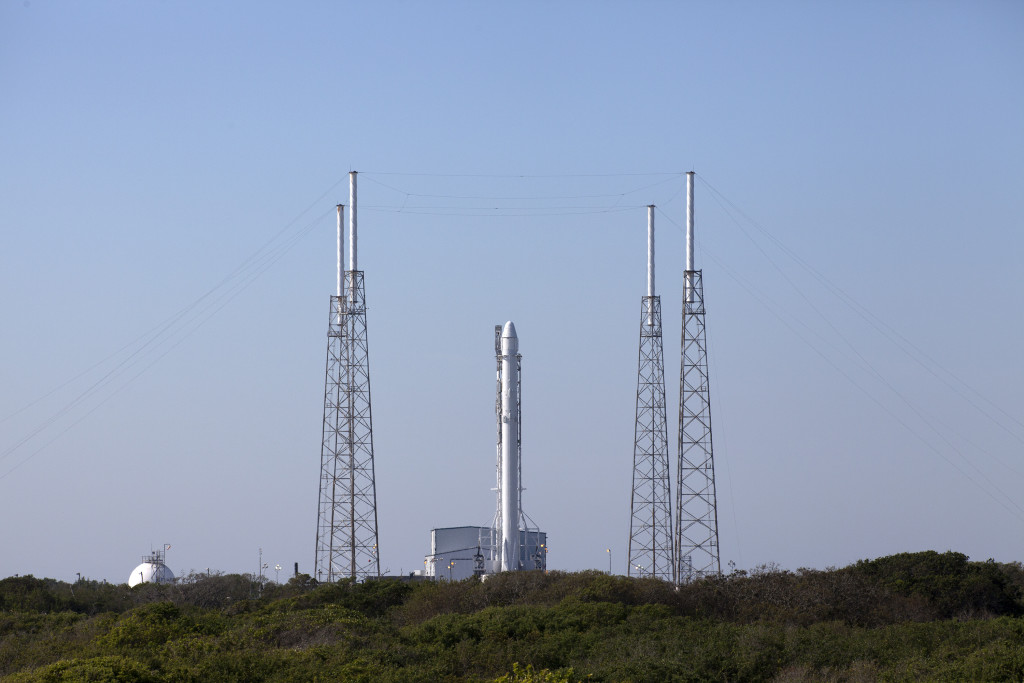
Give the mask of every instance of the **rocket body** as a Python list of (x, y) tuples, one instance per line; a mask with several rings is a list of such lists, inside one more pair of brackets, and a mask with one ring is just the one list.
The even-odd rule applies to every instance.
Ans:
[(509, 320), (503, 327), (500, 344), (502, 381), (501, 386), (501, 498), (502, 506), (501, 523), (501, 571), (511, 571), (520, 569), (520, 537), (519, 530), (521, 495), (521, 487), (519, 479), (519, 404), (518, 340), (514, 324)]

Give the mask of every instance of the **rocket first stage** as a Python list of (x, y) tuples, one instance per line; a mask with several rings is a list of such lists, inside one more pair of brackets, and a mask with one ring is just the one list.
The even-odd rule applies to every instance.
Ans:
[(474, 575), (484, 577), (500, 572), (530, 570), (547, 571), (547, 536), (522, 509), (521, 434), (521, 358), (517, 333), (513, 323), (509, 321), (502, 325), (494, 325), (494, 351), (496, 363), (496, 397), (495, 402), (497, 503), (493, 523), (488, 527), (468, 526), (436, 528), (431, 530), (431, 552), (425, 556), (423, 574), (435, 579), (460, 580)]
[(521, 570), (519, 524), (521, 512), (521, 494), (519, 453), (519, 399), (520, 393), (519, 380), (518, 339), (514, 324), (508, 320), (502, 329), (500, 343), (501, 369), (500, 403), (501, 435), (501, 479), (501, 571)]

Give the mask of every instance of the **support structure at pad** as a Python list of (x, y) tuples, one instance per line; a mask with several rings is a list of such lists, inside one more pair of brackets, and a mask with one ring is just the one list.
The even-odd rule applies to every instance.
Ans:
[(709, 380), (702, 271), (694, 269), (693, 208), (693, 172), (687, 174), (688, 188), (687, 237), (687, 262), (683, 302), (677, 484), (676, 513), (676, 582), (683, 583), (706, 577), (721, 575), (711, 421)]
[(636, 402), (630, 534), (628, 548), (627, 575), (674, 580), (672, 523), (663, 342), (660, 297), (654, 294), (654, 206), (648, 209), (648, 291), (641, 301), (639, 351)]
[(355, 269), (355, 173), (351, 173), (352, 206), (350, 228), (350, 268), (342, 273), (342, 207), (339, 206), (338, 230), (339, 288), (337, 296), (331, 296), (325, 387), (316, 551), (314, 563), (317, 581), (333, 582), (343, 578), (358, 580), (380, 576), (371, 402), (364, 279), (364, 273)]

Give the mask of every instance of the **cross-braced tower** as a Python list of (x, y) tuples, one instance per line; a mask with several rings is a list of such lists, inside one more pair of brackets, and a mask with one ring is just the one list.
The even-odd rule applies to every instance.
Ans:
[(647, 295), (642, 298), (636, 406), (633, 482), (627, 576), (651, 576), (667, 580), (674, 579), (672, 522), (666, 408), (666, 397), (660, 297), (654, 294), (654, 205), (648, 207), (648, 280)]
[(346, 577), (358, 580), (380, 575), (375, 487), (364, 277), (364, 272), (357, 270), (356, 173), (352, 171), (350, 178), (349, 270), (342, 272), (342, 246), (343, 206), (338, 205), (338, 295), (331, 298), (325, 390), (319, 502), (315, 563), (316, 580), (331, 582)]
[(693, 172), (687, 172), (687, 256), (682, 324), (677, 493), (676, 508), (676, 580), (681, 583), (721, 573), (719, 547), (710, 407), (710, 399), (702, 271), (694, 269), (693, 202)]

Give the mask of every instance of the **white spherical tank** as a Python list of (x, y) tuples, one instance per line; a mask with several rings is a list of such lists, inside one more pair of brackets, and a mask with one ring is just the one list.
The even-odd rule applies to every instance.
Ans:
[(128, 586), (133, 587), (141, 583), (170, 583), (174, 581), (174, 576), (172, 571), (164, 564), (163, 557), (163, 553), (155, 552), (149, 556), (143, 558), (143, 562), (134, 569), (128, 579)]

